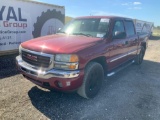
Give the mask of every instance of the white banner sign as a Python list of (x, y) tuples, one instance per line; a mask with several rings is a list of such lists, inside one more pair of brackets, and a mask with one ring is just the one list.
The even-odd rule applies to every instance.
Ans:
[(151, 33), (153, 28), (153, 23), (152, 22), (148, 22), (139, 20), (135, 20), (136, 31), (140, 33), (142, 32)]
[(57, 32), (58, 28), (62, 28), (64, 24), (65, 11), (63, 7), (58, 6), (54, 5), (48, 5), (35, 2), (31, 2), (12, 0), (1, 0), (0, 7), (0, 51), (5, 51), (18, 49), (20, 43), (37, 37), (42, 36), (53, 34)]

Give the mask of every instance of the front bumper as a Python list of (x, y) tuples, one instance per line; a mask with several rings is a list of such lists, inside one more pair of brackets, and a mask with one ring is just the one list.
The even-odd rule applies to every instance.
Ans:
[[(17, 66), (18, 68), (26, 78), (30, 80), (36, 84), (42, 87), (49, 88), (53, 88), (64, 91), (65, 90), (72, 90), (76, 89), (81, 86), (83, 78), (83, 74), (84, 74), (83, 70), (76, 70), (72, 71), (60, 70), (52, 69), (48, 70), (43, 68), (33, 66), (29, 64), (22, 60), (21, 56), (17, 56), (16, 59)], [(61, 86), (58, 86), (57, 83), (61, 83)], [(46, 82), (48, 85), (49, 86), (45, 86)]]
[(54, 69), (48, 70), (42, 70), (42, 68), (39, 68), (31, 65), (23, 61), (21, 57), (19, 56), (17, 56), (16, 59), (16, 61), (20, 69), (28, 74), (30, 74), (30, 75), (38, 77), (38, 78), (47, 79), (54, 77), (63, 78), (74, 78), (79, 76), (79, 72), (80, 72), (79, 70), (71, 71), (58, 70)]

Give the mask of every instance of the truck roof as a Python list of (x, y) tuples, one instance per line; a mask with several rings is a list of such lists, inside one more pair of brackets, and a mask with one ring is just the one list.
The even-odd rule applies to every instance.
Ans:
[(81, 16), (83, 17), (78, 17), (74, 19), (88, 18), (106, 18), (110, 19), (111, 18), (121, 18), (126, 19), (133, 20), (133, 19), (125, 17), (115, 16)]

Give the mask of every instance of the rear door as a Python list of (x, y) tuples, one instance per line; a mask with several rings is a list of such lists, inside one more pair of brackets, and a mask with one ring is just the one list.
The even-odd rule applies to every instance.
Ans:
[(136, 33), (136, 32), (133, 21), (131, 20), (124, 20), (126, 33), (127, 35), (126, 39), (128, 42), (128, 60), (131, 59), (133, 59), (137, 53), (137, 49), (139, 48), (137, 48), (139, 43), (137, 34)]

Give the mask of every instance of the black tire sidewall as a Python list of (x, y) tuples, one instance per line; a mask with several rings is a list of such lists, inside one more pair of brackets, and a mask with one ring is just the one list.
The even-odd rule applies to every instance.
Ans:
[[(144, 54), (145, 54), (145, 50), (143, 46), (141, 46), (141, 48), (140, 52), (137, 56), (136, 60), (136, 64), (139, 65), (143, 62)], [(142, 55), (142, 56), (141, 57), (141, 55)]]
[(139, 57), (139, 63), (141, 64), (143, 60), (144, 54), (144, 48), (142, 46), (141, 51)]
[[(95, 97), (99, 90), (100, 90), (102, 83), (102, 82), (104, 78), (104, 74), (102, 66), (99, 64), (93, 64), (92, 69), (90, 69), (87, 71), (88, 73), (86, 77), (85, 76), (86, 80), (86, 83), (85, 90), (87, 98), (91, 98)], [(92, 72), (96, 71), (94, 70), (98, 71), (98, 73), (102, 76), (97, 80), (96, 89), (92, 90), (89, 89), (91, 88), (89, 88), (91, 80), (90, 79)]]

